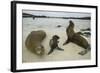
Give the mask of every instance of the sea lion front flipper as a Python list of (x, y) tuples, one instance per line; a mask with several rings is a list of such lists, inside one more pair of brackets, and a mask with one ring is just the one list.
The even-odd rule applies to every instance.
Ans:
[(48, 52), (48, 56), (49, 55), (55, 50), (51, 48), (52, 49)]
[(64, 51), (64, 49), (57, 47), (58, 50)]
[(67, 39), (63, 45), (65, 45), (69, 43), (69, 39), (68, 41)]

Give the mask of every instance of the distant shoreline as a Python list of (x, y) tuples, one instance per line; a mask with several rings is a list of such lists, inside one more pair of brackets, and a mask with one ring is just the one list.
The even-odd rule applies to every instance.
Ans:
[(91, 20), (91, 17), (56, 17), (48, 16), (40, 15), (42, 16), (37, 15), (27, 14), (28, 13), (23, 13), (22, 16), (23, 18), (27, 18), (32, 17), (33, 19), (38, 18), (54, 18), (67, 19), (78, 19), (87, 20)]

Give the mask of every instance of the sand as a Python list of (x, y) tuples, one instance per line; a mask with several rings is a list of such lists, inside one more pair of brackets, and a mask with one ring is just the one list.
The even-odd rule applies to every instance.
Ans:
[[(53, 24), (51, 29), (50, 23), (49, 25), (48, 23), (49, 26), (44, 25), (46, 26), (42, 27), (44, 26), (39, 27), (41, 26), (36, 27), (34, 26), (38, 26), (36, 24), (38, 20), (32, 21), (32, 19), (23, 19), (23, 39), (22, 44), (23, 42), (22, 53), (22, 61), (23, 63), (36, 62), (41, 62), (56, 61), (67, 61), (72, 60), (70, 61), (75, 60), (84, 60), (91, 59), (91, 52), (89, 52), (86, 54), (82, 56), (78, 54), (80, 51), (84, 50), (83, 48), (73, 43), (70, 43), (63, 46), (63, 44), (67, 38), (67, 35), (65, 31), (66, 31), (66, 27), (69, 25), (66, 25), (65, 27), (66, 22), (68, 24), (68, 21), (70, 20), (68, 20), (62, 24), (60, 22), (64, 21), (65, 20), (60, 20), (58, 23), (55, 19), (55, 23), (54, 20), (52, 23), (49, 19), (48, 22), (49, 20), (52, 24), (56, 23), (55, 24), (53, 27)], [(47, 35), (45, 39), (43, 40), (42, 44), (44, 45), (45, 49), (45, 55), (41, 57), (38, 56), (28, 50), (25, 45), (25, 40), (28, 35), (31, 31), (35, 31), (36, 30), (43, 30), (45, 31)], [(48, 53), (50, 49), (49, 42), (53, 35), (58, 35), (60, 37), (59, 42), (59, 48), (60, 46), (63, 50), (64, 48), (64, 51), (60, 51), (56, 49), (55, 48), (54, 52), (49, 55), (46, 53)], [(82, 26), (83, 25), (78, 26), (80, 25), (75, 25), (77, 26), (75, 29), (75, 31), (79, 31), (81, 29), (79, 28), (84, 28), (89, 26), (91, 25), (89, 23), (86, 22), (88, 21), (84, 22), (87, 23), (86, 25), (87, 26), (83, 27), (84, 25)], [(83, 37), (86, 38), (88, 42), (90, 43), (90, 37), (87, 38), (88, 37)], [(56, 27), (56, 24), (62, 25), (64, 27)], [(76, 23), (80, 24), (77, 22), (80, 21), (80, 22), (83, 20), (76, 20), (75, 23), (76, 24)], [(43, 23), (39, 23), (37, 24), (42, 24), (44, 23), (45, 25), (44, 21)], [(25, 21), (28, 20), (27, 22)], [(32, 24), (34, 23), (35, 25)], [(87, 24), (89, 24), (88, 26), (87, 25)], [(80, 23), (82, 24), (84, 24), (82, 23)], [(50, 26), (50, 28), (48, 27)]]

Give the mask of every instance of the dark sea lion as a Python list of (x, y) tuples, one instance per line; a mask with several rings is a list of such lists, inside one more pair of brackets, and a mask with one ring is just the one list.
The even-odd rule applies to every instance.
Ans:
[(46, 33), (44, 31), (40, 30), (38, 31), (32, 31), (28, 36), (26, 39), (25, 44), (28, 50), (29, 50), (35, 54), (40, 56), (44, 55), (45, 51), (45, 50), (42, 44), (41, 43), (44, 39), (46, 37)]
[(91, 29), (89, 28), (85, 28), (87, 29), (81, 29), (81, 31), (91, 31)]
[(57, 25), (58, 28), (63, 27), (61, 25)]
[(74, 27), (74, 23), (71, 21), (68, 22), (70, 23), (66, 30), (66, 33), (68, 37), (68, 41), (67, 39), (64, 44), (62, 45), (64, 45), (70, 42), (70, 40), (73, 36), (75, 34)]
[(80, 35), (78, 34), (80, 33), (75, 33), (74, 28), (74, 23), (71, 21), (69, 21), (69, 25), (67, 29), (66, 30), (68, 37), (67, 41), (62, 45), (64, 45), (70, 42), (74, 43), (85, 49), (84, 51), (79, 52), (80, 55), (84, 55), (85, 54), (90, 50), (90, 46), (85, 38), (84, 38)]
[(59, 40), (59, 36), (55, 35), (54, 35), (50, 41), (49, 44), (51, 49), (50, 50), (48, 53), (48, 55), (52, 53), (54, 50), (55, 49), (57, 49), (63, 51), (63, 49), (59, 48), (58, 43), (59, 43), (58, 38)]
[(78, 35), (82, 35), (88, 37), (92, 34), (89, 32), (84, 32), (80, 31), (76, 33), (80, 34)]

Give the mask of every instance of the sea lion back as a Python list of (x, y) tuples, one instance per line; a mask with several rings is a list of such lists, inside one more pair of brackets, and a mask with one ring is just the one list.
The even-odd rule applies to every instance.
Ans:
[(74, 34), (71, 41), (76, 44), (86, 49), (87, 49), (88, 45), (89, 47), (87, 40), (78, 34)]

